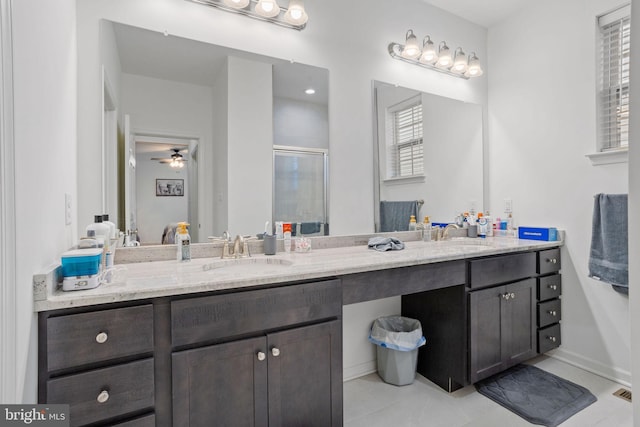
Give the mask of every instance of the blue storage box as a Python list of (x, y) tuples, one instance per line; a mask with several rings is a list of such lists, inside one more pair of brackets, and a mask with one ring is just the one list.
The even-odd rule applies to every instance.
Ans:
[(557, 229), (553, 227), (518, 227), (518, 238), (521, 239), (537, 240), (546, 241), (557, 241)]
[(100, 269), (101, 257), (103, 250), (98, 248), (92, 248), (90, 249), (79, 249), (70, 251), (63, 253), (61, 257), (62, 269), (62, 273), (63, 277), (68, 277), (89, 276), (98, 274)]

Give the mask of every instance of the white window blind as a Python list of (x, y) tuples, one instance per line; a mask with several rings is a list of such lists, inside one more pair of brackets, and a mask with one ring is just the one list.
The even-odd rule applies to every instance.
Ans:
[(405, 106), (391, 113), (392, 129), (392, 143), (389, 147), (389, 156), (388, 161), (390, 178), (396, 178), (407, 177), (424, 174), (423, 145), (423, 123), (422, 104), (419, 102), (409, 106)]
[(598, 122), (599, 136), (599, 150), (604, 151), (628, 147), (629, 123), (629, 87), (630, 65), (630, 7), (627, 6), (598, 18), (600, 33), (599, 60), (599, 118)]

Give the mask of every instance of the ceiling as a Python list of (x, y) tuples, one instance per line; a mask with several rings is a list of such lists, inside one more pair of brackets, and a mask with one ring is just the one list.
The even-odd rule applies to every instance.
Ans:
[(432, 5), (461, 17), (467, 20), (482, 26), (488, 28), (501, 22), (525, 7), (531, 0), (423, 0), (424, 2)]
[[(116, 41), (122, 72), (132, 74), (205, 86), (213, 86), (217, 74), (221, 69), (228, 55), (273, 64), (273, 85), (274, 96), (325, 105), (328, 104), (328, 85), (327, 70), (242, 51), (170, 35), (166, 36), (162, 33), (113, 22)], [(305, 95), (304, 90), (311, 86), (317, 91), (313, 96)]]

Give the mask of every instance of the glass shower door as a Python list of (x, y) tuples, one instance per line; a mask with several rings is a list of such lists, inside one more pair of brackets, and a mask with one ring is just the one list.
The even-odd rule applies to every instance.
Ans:
[(321, 235), (328, 234), (327, 202), (327, 150), (279, 146), (274, 148), (274, 180), (273, 221), (291, 222), (294, 233), (305, 235)]

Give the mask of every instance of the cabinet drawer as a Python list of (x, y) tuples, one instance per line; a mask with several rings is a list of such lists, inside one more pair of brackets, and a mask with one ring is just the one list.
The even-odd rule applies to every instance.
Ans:
[(538, 300), (541, 301), (558, 298), (562, 294), (561, 279), (561, 274), (556, 274), (551, 276), (541, 277), (538, 280)]
[(538, 353), (545, 353), (548, 351), (558, 347), (561, 345), (561, 331), (560, 324), (555, 324), (546, 328), (538, 330)]
[(560, 250), (558, 247), (553, 249), (546, 250), (538, 252), (538, 259), (537, 272), (540, 274), (545, 274), (554, 273), (559, 271), (561, 267), (561, 261)]
[(174, 348), (191, 344), (263, 331), (286, 326), (340, 316), (342, 312), (342, 290), (338, 279), (325, 281), (229, 294), (172, 301), (171, 306), (172, 341)]
[(536, 253), (531, 252), (473, 260), (469, 262), (470, 284), (471, 288), (478, 288), (487, 286), (515, 281), (526, 278), (535, 276), (536, 272)]
[(552, 300), (538, 304), (538, 327), (542, 327), (541, 328), (560, 321), (561, 317), (561, 299)]
[(72, 426), (83, 425), (138, 411), (154, 408), (154, 369), (153, 358), (143, 360), (54, 379), (47, 381), (47, 403), (70, 404), (70, 420)]
[(153, 305), (148, 305), (99, 311), (94, 312), (47, 318), (47, 371), (53, 371), (121, 357), (153, 351)]

